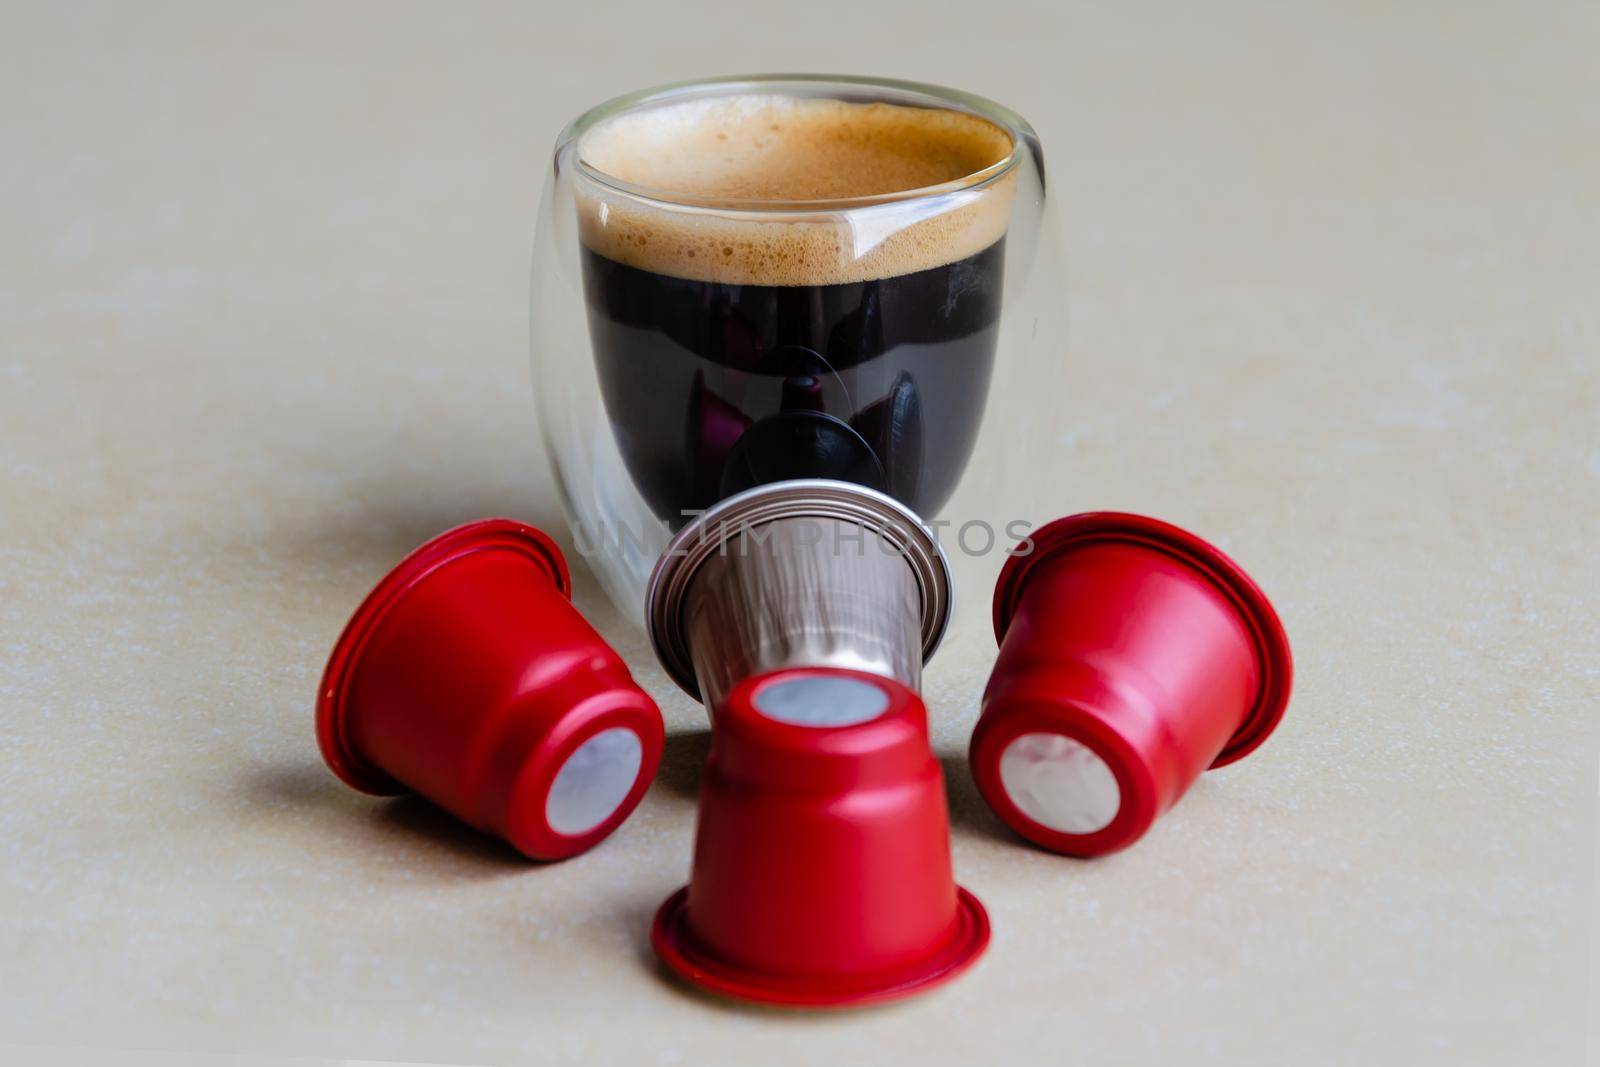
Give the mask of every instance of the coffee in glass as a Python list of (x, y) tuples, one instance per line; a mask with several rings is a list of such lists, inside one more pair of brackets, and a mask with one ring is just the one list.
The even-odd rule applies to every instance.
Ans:
[[(899, 230), (865, 255), (841, 255), (840, 231), (833, 226), (647, 210), (600, 199), (579, 203), (583, 278), (601, 393), (627, 470), (656, 515), (673, 524), (737, 491), (776, 480), (823, 477), (855, 482), (889, 493), (921, 514), (934, 514), (954, 490), (976, 437), (989, 384), (1000, 312), (1010, 185), (1004, 182), (959, 213), (944, 213)], [(684, 195), (774, 203), (882, 196), (961, 180), (1006, 161), (1013, 147), (1008, 133), (979, 115), (884, 103), (752, 94), (696, 100), (619, 115), (595, 127), (579, 146), (585, 164), (633, 185)]]

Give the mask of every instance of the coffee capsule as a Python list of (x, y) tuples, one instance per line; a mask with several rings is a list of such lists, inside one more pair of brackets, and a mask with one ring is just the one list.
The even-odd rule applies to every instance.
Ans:
[(697, 986), (734, 998), (799, 1007), (860, 1006), (911, 995), (953, 978), (976, 960), (989, 940), (988, 918), (979, 901), (952, 880), (946, 795), (941, 770), (931, 751), (923, 702), (906, 686), (875, 674), (827, 668), (792, 668), (737, 683), (716, 712), (716, 730), (702, 780), (691, 883), (667, 900), (654, 919), (652, 945), (667, 967)]
[(894, 380), (887, 395), (857, 413), (851, 422), (880, 458), (887, 482), (885, 490), (896, 499), (909, 499), (914, 497), (923, 477), (923, 459), (925, 451), (925, 429), (922, 417), (920, 394), (911, 375), (902, 371)]
[(760, 485), (803, 478), (845, 481), (881, 490), (886, 487), (886, 477), (880, 458), (869, 443), (848, 423), (818, 410), (783, 410), (754, 423), (729, 452), (719, 481), (719, 496), (730, 496)]
[(738, 408), (708, 386), (703, 372), (696, 372), (689, 392), (688, 421), (686, 428), (688, 464), (687, 476), (694, 499), (715, 499), (718, 493), (720, 481), (729, 454), (748, 430), (753, 421)]
[(993, 609), (999, 651), (968, 753), (979, 790), (998, 816), (1024, 837), (1051, 850), (1084, 857), (1106, 853), (1136, 842), (1206, 769), (1232, 763), (1257, 748), (1281, 720), (1290, 694), (1293, 667), (1286, 633), (1265, 595), (1235, 562), (1195, 535), (1154, 519), (1121, 513), (1088, 513), (1057, 520), (1032, 535), (1031, 553), (1011, 555), (997, 583)]
[(654, 775), (663, 747), (663, 725), (657, 705), (634, 682), (623, 662), (571, 605), (568, 568), (557, 546), (542, 532), (513, 520), (491, 519), (452, 529), (412, 552), (368, 595), (337, 641), (325, 671), (317, 705), (317, 734), (324, 759), (337, 776), (357, 790), (381, 796), (415, 791), (474, 827), (498, 835), (530, 858), (553, 861), (585, 851), (612, 832), (636, 806)]
[(658, 561), (648, 586), (646, 611), (652, 643), (665, 670), (685, 690), (715, 710), (739, 680), (784, 666), (814, 665), (863, 670), (893, 678), (915, 690), (920, 686), (921, 666), (942, 639), (951, 607), (950, 571), (940, 545), (915, 514), (885, 494), (851, 483), (810, 478), (764, 484), (722, 501), (679, 532)]

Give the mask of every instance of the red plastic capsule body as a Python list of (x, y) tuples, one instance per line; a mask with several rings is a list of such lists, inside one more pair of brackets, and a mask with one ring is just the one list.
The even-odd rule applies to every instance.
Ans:
[(864, 1004), (906, 996), (952, 978), (976, 959), (988, 941), (988, 920), (979, 902), (955, 884), (951, 868), (947, 805), (941, 769), (930, 751), (923, 703), (909, 688), (879, 675), (828, 668), (793, 668), (740, 682), (718, 710), (712, 750), (703, 777), (691, 884), (668, 900), (656, 918), (654, 946), (666, 964), (693, 983), (728, 996), (777, 1004), (820, 1007)]
[(375, 588), (350, 621), (330, 657), (319, 694), (317, 724), (320, 748), (331, 769), (351, 787), (382, 796), (415, 791), (475, 827), (500, 836), (531, 858), (550, 860), (569, 857), (598, 843), (626, 818), (643, 795), (659, 761), (664, 733), (658, 708), (632, 679), (624, 663), (571, 605), (566, 564), (555, 544), (542, 532), (513, 520), (492, 519), (451, 530), (413, 552)]
[(1259, 746), (1280, 721), (1290, 693), (1292, 666), (1286, 634), (1264, 594), (1236, 564), (1202, 539), (1155, 519), (1117, 513), (1091, 513), (1058, 520), (1034, 534), (1032, 552), (1009, 559), (995, 590), (994, 615), (999, 652), (968, 754), (978, 787), (995, 812), (1021, 835), (1049, 849), (1084, 857), (1112, 851), (1137, 841), (1207, 768), (1234, 762)]

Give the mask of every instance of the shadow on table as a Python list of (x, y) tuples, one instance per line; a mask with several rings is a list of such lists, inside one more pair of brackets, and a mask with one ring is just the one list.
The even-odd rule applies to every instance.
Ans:
[(420, 797), (377, 798), (355, 793), (338, 780), (321, 764), (280, 767), (259, 767), (246, 774), (241, 792), (268, 811), (284, 812), (315, 821), (337, 843), (362, 850), (358, 853), (391, 862), (397, 852), (402, 853), (409, 869), (439, 874), (445, 880), (466, 877), (490, 878), (538, 869), (546, 865), (528, 859), (494, 836), (476, 830)]
[(712, 734), (709, 728), (704, 728), (666, 734), (661, 763), (656, 776), (656, 785), (675, 797), (680, 799), (697, 800), (701, 774), (710, 751)]
[(979, 792), (973, 779), (965, 752), (957, 755), (944, 755), (940, 757), (947, 793), (952, 834), (983, 839), (1013, 845), (1022, 842), (993, 813)]

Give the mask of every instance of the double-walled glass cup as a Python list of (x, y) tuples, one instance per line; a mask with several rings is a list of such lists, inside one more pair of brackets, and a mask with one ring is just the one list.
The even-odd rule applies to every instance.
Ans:
[(538, 224), (532, 290), (532, 339), (540, 423), (578, 549), (625, 613), (639, 620), (649, 574), (668, 539), (701, 511), (754, 486), (793, 479), (830, 479), (876, 489), (952, 535), (976, 522), (952, 557), (959, 585), (992, 580), (1002, 550), (1036, 511), (1025, 490), (1031, 457), (1049, 445), (1049, 426), (1062, 399), (1062, 302), (1041, 152), (1034, 131), (1015, 113), (982, 98), (939, 87), (875, 79), (794, 75), (720, 79), (646, 90), (598, 106), (569, 125), (556, 144)]

